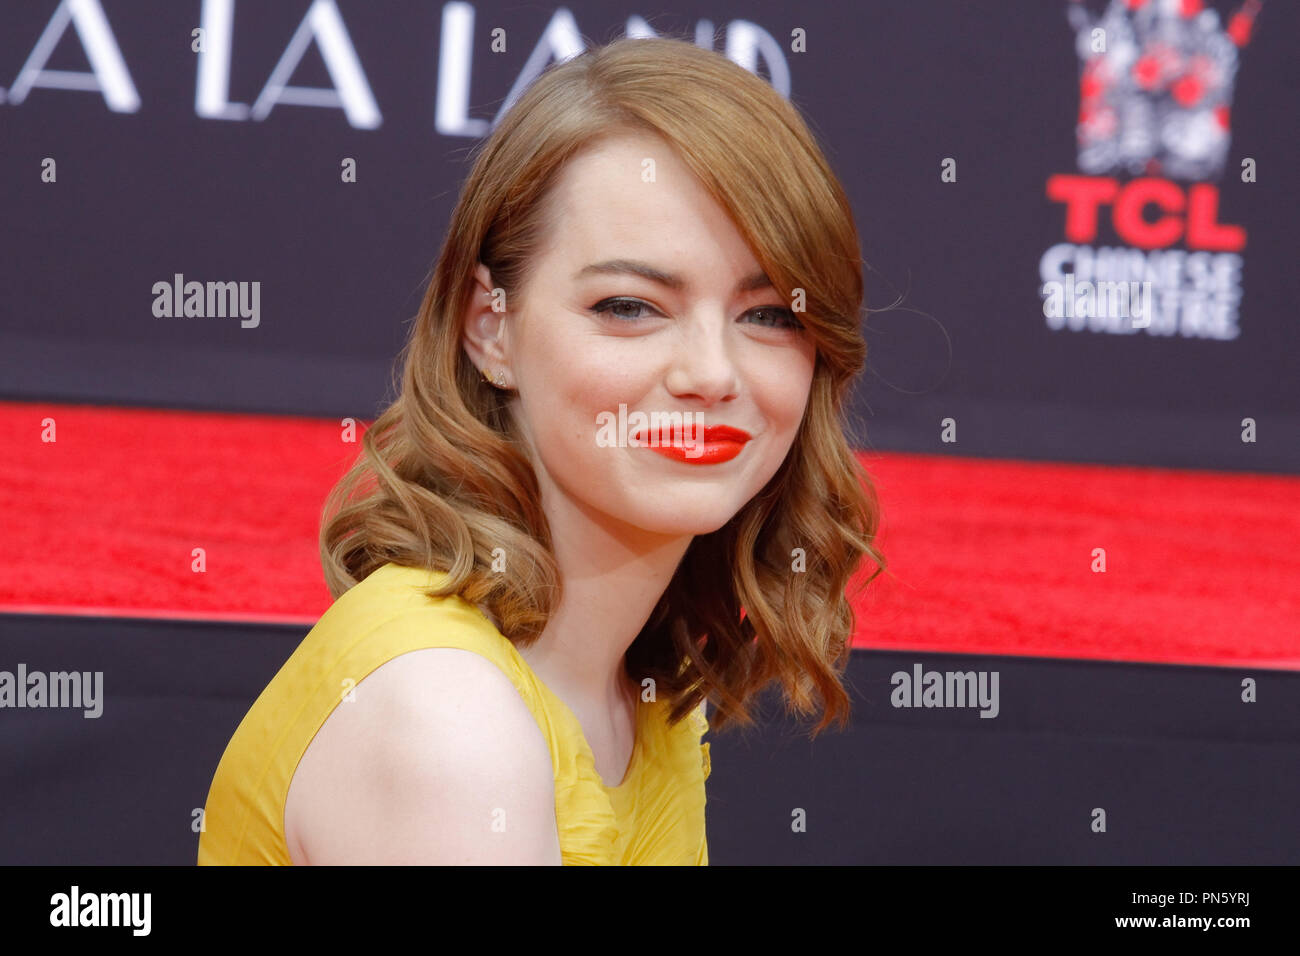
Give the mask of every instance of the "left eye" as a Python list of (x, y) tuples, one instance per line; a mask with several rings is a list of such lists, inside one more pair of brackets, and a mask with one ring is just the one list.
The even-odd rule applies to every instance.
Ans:
[(794, 330), (803, 329), (802, 324), (797, 320), (792, 310), (774, 307), (760, 307), (750, 311), (749, 315), (764, 315), (778, 322), (788, 323), (786, 327)]
[[(633, 322), (645, 316), (614, 311), (618, 309), (633, 309), (638, 312), (643, 309), (654, 311), (652, 307), (640, 300), (628, 298), (604, 300), (590, 309), (593, 313), (607, 316), (627, 322)], [(756, 323), (766, 328), (779, 328), (781, 325), (771, 325), (767, 322), (785, 323), (785, 327), (795, 330), (804, 328), (791, 310), (778, 307), (758, 307), (745, 314), (751, 317), (763, 317), (764, 321)]]

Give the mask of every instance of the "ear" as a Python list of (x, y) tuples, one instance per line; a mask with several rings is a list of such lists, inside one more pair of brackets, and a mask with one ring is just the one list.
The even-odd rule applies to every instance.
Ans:
[(469, 357), (480, 370), (502, 387), (507, 387), (512, 378), (509, 355), (509, 330), (504, 291), (493, 286), (489, 270), (480, 262), (474, 270), (474, 287), (463, 317), (462, 344)]

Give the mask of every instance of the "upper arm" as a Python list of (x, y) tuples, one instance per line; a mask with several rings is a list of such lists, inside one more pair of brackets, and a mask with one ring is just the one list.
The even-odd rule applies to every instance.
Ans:
[(286, 820), (292, 812), (294, 837), (306, 862), (319, 864), (544, 864), (560, 862), (554, 803), (554, 779), (548, 746), (534, 717), (507, 676), (490, 661), (472, 652), (453, 648), (429, 648), (403, 654), (382, 665), (355, 686), (355, 699), (338, 704), (308, 747), (294, 775), (286, 805)]

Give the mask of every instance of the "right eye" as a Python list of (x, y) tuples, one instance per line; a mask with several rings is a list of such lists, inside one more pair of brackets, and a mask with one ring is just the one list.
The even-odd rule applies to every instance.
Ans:
[(603, 315), (621, 322), (630, 323), (645, 317), (641, 315), (615, 311), (619, 309), (629, 309), (634, 311), (642, 309), (654, 310), (651, 306), (638, 299), (623, 297), (602, 300), (589, 310), (594, 314)]

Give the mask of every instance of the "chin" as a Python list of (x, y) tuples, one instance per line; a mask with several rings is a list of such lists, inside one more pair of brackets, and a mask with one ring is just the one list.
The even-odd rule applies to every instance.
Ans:
[(734, 510), (720, 510), (715, 502), (710, 503), (706, 501), (693, 508), (673, 509), (658, 507), (651, 513), (640, 513), (628, 516), (623, 519), (628, 523), (652, 533), (673, 536), (698, 536), (715, 532), (727, 524), (736, 515)]

